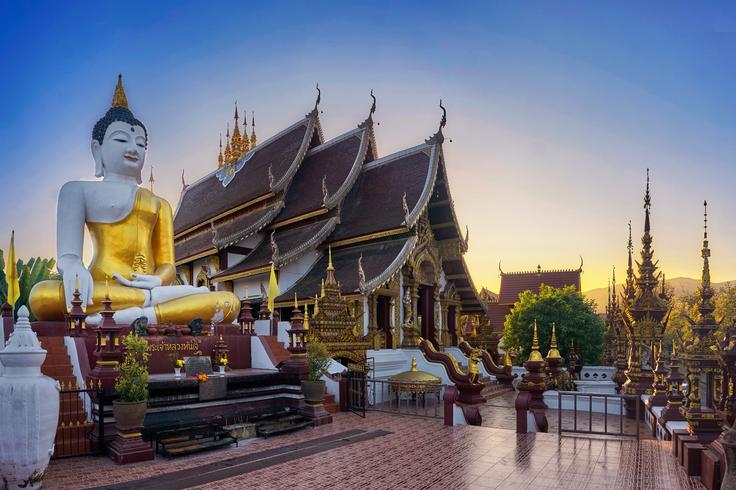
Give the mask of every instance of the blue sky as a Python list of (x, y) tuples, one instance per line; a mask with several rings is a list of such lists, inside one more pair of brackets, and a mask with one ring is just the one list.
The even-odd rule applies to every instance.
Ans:
[(586, 259), (583, 289), (603, 286), (612, 264), (624, 268), (626, 222), (632, 219), (636, 236), (641, 234), (645, 167), (652, 168), (654, 247), (666, 275), (698, 277), (703, 198), (710, 200), (713, 280), (736, 280), (736, 219), (735, 164), (736, 146), (736, 7), (726, 3), (644, 2), (486, 2), (478, 3), (416, 2), (281, 2), (0, 3), (0, 88), (3, 200), (0, 210), (0, 248), (5, 248), (14, 227), (19, 256), (54, 255), (55, 201), (60, 185), (70, 179), (93, 179), (93, 164), (89, 150), (91, 127), (109, 106), (117, 72), (122, 72), (132, 111), (147, 125), (151, 139), (146, 162), (154, 165), (156, 192), (177, 203), (182, 169), (189, 183), (216, 166), (217, 139), (232, 115), (234, 101), (255, 114), (261, 141), (301, 117), (313, 105), (315, 81), (323, 88), (322, 119), (327, 138), (354, 127), (368, 114), (370, 88), (378, 95), (378, 151), (383, 155), (417, 144), (434, 131), (439, 120), (438, 99), (443, 98), (448, 111), (446, 157), (453, 196), (461, 224), (471, 227), (469, 263), (477, 285), (498, 288), (497, 265), (500, 259), (505, 270), (576, 266), (580, 254)]

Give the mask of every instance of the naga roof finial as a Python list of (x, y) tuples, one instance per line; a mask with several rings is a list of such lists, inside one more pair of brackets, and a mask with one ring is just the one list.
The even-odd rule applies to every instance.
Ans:
[(317, 82), (316, 87), (317, 93), (317, 97), (315, 102), (314, 111), (318, 111), (318, 107), (321, 101), (321, 91), (319, 87), (319, 85)]
[(125, 91), (123, 86), (122, 79), (122, 74), (119, 74), (117, 84), (114, 93), (112, 101), (111, 107), (119, 107), (128, 108), (128, 103)]
[(373, 89), (371, 89), (370, 94), (370, 95), (373, 100), (369, 115), (369, 117), (372, 117), (376, 110), (376, 97), (374, 96)]
[(447, 112), (445, 108), (442, 104), (442, 99), (440, 99), (439, 106), (442, 110), (443, 111), (443, 115), (440, 122), (439, 128), (440, 132), (446, 125), (447, 121)]

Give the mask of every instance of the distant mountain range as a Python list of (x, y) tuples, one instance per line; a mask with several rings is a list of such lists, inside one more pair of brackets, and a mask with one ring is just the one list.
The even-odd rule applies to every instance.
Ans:
[[(690, 294), (696, 291), (700, 284), (700, 279), (695, 279), (683, 277), (668, 279), (665, 281), (666, 285), (674, 290), (675, 295), (683, 295)], [(598, 288), (583, 292), (586, 297), (595, 300), (597, 304), (599, 313), (605, 312), (605, 307), (607, 303), (607, 288)], [(716, 289), (732, 281), (727, 281), (713, 284), (714, 289)], [(623, 284), (616, 284), (616, 290), (619, 295), (623, 290)]]

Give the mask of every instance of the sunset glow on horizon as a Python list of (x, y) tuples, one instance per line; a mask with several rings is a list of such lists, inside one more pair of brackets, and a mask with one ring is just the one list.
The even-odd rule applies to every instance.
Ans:
[(257, 137), (261, 142), (300, 119), (314, 106), (316, 81), (322, 90), (321, 121), (327, 141), (355, 127), (369, 114), (371, 88), (377, 96), (376, 135), (379, 157), (416, 145), (436, 131), (441, 115), (439, 98), (447, 109), (444, 150), (451, 192), (459, 222), (471, 230), (467, 261), (476, 287), (499, 291), (499, 261), (504, 271), (576, 268), (584, 258), (583, 290), (604, 287), (615, 263), (619, 283), (625, 275), (628, 221), (632, 222), (636, 259), (644, 221), (643, 199), (647, 167), (651, 173), (653, 245), (660, 269), (669, 277), (700, 277), (704, 198), (707, 202), (712, 276), (715, 282), (736, 279), (736, 232), (735, 97), (736, 9), (731, 5), (670, 5), (569, 4), (562, 16), (557, 4), (475, 4), (448, 10), (445, 3), (372, 6), (326, 3), (317, 5), (187, 4), (174, 9), (142, 3), (120, 11), (113, 5), (77, 5), (39, 22), (37, 5), (3, 5), (0, 37), (7, 74), (0, 81), (3, 200), (0, 210), (0, 249), (6, 250), (14, 228), (17, 257), (55, 257), (56, 199), (61, 184), (69, 180), (95, 178), (90, 148), (92, 126), (108, 107), (118, 72), (122, 72), (131, 110), (146, 124), (150, 136), (144, 176), (154, 167), (155, 191), (176, 206), (181, 188), (181, 172), (188, 184), (216, 169), (219, 136), (232, 121), (234, 105), (255, 114)]

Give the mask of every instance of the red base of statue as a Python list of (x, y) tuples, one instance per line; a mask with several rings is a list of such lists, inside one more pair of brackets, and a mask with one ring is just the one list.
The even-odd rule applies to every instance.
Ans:
[(306, 404), (302, 407), (300, 411), (303, 415), (312, 419), (313, 426), (315, 427), (327, 424), (332, 423), (333, 419), (331, 414), (325, 410), (324, 405), (321, 403), (317, 404)]
[(116, 438), (108, 445), (108, 454), (110, 458), (118, 464), (127, 464), (151, 460), (155, 459), (153, 450), (148, 443), (144, 442), (139, 431), (118, 431)]

